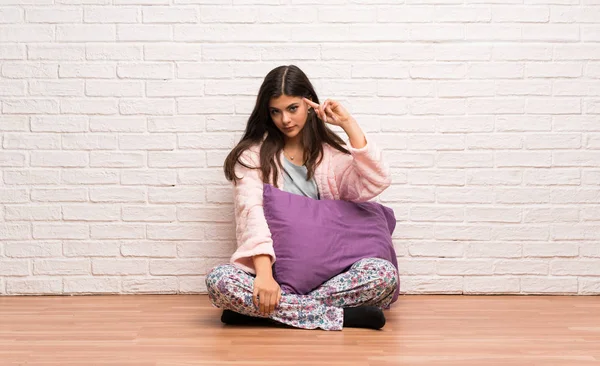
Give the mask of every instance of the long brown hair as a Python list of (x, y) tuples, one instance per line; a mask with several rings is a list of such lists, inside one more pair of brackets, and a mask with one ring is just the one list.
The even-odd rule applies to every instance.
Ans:
[[(277, 98), (283, 95), (298, 97), (305, 97), (319, 104), (317, 95), (310, 81), (303, 71), (294, 65), (276, 67), (267, 74), (259, 90), (254, 108), (248, 120), (244, 134), (240, 141), (227, 156), (224, 165), (224, 171), (226, 178), (236, 184), (239, 179), (235, 174), (235, 165), (239, 163), (247, 168), (261, 169), (263, 183), (270, 183), (277, 187), (277, 177), (280, 169), (284, 170), (278, 158), (285, 144), (284, 135), (275, 125), (269, 112), (269, 103), (271, 98)], [(326, 143), (344, 153), (349, 154), (348, 150), (344, 147), (345, 143), (341, 138), (325, 125), (323, 121), (317, 117), (316, 113), (309, 113), (306, 123), (301, 132), (304, 149), (304, 158), (308, 173), (308, 180), (313, 177), (316, 166), (323, 160), (323, 144)], [(242, 153), (252, 146), (261, 143), (260, 156), (260, 167), (250, 167), (240, 160)]]

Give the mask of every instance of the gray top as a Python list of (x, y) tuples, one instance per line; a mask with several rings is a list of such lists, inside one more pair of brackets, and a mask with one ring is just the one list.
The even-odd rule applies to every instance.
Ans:
[(306, 166), (299, 166), (292, 163), (284, 155), (284, 185), (283, 190), (287, 192), (313, 198), (314, 199), (320, 199), (317, 185), (314, 177), (309, 181), (307, 181), (307, 170)]

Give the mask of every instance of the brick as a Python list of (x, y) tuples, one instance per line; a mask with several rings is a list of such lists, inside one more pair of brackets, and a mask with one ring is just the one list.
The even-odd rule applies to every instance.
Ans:
[(171, 26), (167, 25), (150, 25), (146, 24), (142, 25), (118, 24), (116, 31), (116, 37), (118, 41), (169, 41), (173, 39)]
[(174, 113), (174, 101), (167, 99), (121, 99), (119, 103), (119, 110), (122, 115), (136, 115), (140, 114), (145, 115), (170, 115)]
[(174, 134), (161, 134), (141, 135), (129, 134), (119, 136), (119, 146), (121, 150), (174, 150), (176, 143)]
[(87, 201), (88, 194), (86, 188), (53, 188), (49, 189), (37, 188), (31, 190), (31, 200), (35, 202), (36, 201), (47, 202), (82, 202)]
[(70, 114), (92, 114), (109, 115), (118, 113), (117, 105), (117, 101), (112, 99), (94, 98), (87, 99), (71, 98), (68, 99), (62, 98), (60, 108), (61, 113)]
[(233, 204), (233, 193), (231, 187), (209, 187), (206, 189), (207, 203), (229, 204)]
[[(513, 44), (494, 44), (492, 51), (492, 60), (505, 61), (548, 61), (552, 60), (552, 46), (541, 44), (540, 45), (530, 44), (525, 45)], [(551, 66), (539, 62), (544, 66)]]
[(117, 275), (121, 276), (128, 275), (146, 275), (148, 272), (148, 261), (144, 259), (101, 259), (92, 259), (92, 273), (95, 275)]
[(473, 258), (520, 258), (522, 254), (522, 245), (508, 242), (500, 242), (496, 241), (494, 242), (479, 242), (468, 244), (466, 252), (468, 257)]
[(148, 166), (152, 168), (168, 168), (203, 167), (205, 164), (205, 152), (181, 152), (177, 151), (175, 152), (148, 152)]
[(25, 259), (0, 259), (0, 275), (9, 277), (16, 276), (26, 276), (30, 274), (29, 267), (29, 261)]
[[(204, 239), (204, 229), (196, 224), (153, 224), (148, 226), (147, 233), (147, 239), (166, 240), (200, 240)], [(151, 274), (157, 274), (156, 272)]]
[[(182, 45), (169, 43), (148, 44), (144, 45), (144, 59), (150, 61), (200, 61), (202, 58), (202, 48), (200, 45), (190, 44), (184, 44)], [(196, 63), (193, 64), (197, 67), (204, 68), (204, 62), (201, 67)], [(181, 67), (181, 64), (177, 65)]]
[(62, 205), (62, 213), (64, 221), (118, 221), (121, 216), (120, 208), (117, 205), (85, 204), (79, 205)]
[(90, 224), (90, 237), (93, 239), (143, 239), (145, 236), (146, 229), (145, 225), (106, 223), (108, 224)]
[(29, 82), (29, 91), (30, 95), (39, 96), (52, 96), (75, 97), (81, 97), (84, 93), (84, 82), (76, 80), (61, 80), (59, 81), (33, 80)]
[(574, 208), (567, 208), (556, 207), (552, 208), (533, 208), (524, 210), (524, 217), (523, 221), (526, 223), (535, 223), (558, 222), (575, 222), (579, 221), (579, 217), (578, 210)]
[(106, 7), (97, 6), (93, 7), (85, 7), (83, 17), (85, 23), (137, 23), (141, 18), (138, 14), (138, 9), (135, 7), (120, 6), (116, 7)]
[(496, 121), (496, 127), (499, 132), (516, 132), (539, 131), (550, 131), (552, 128), (552, 120), (550, 116), (537, 116), (533, 117), (529, 116), (504, 116), (498, 115)]
[(126, 79), (173, 79), (174, 71), (173, 65), (169, 63), (149, 63), (134, 63), (120, 64), (117, 68), (117, 73), (118, 77)]
[(83, 15), (83, 10), (75, 7), (55, 8), (49, 8), (29, 8), (25, 9), (25, 18), (28, 23), (78, 23), (82, 21)]
[(41, 152), (33, 151), (31, 154), (31, 166), (48, 167), (86, 167), (88, 164), (88, 154), (81, 152), (67, 152), (51, 151)]
[(467, 185), (496, 185), (500, 186), (507, 185), (520, 185), (522, 180), (522, 173), (520, 170), (508, 169), (497, 170), (485, 169), (470, 169), (467, 172)]
[(117, 188), (113, 187), (109, 187), (105, 188), (104, 187), (100, 188), (90, 188), (90, 201), (95, 202), (146, 202), (146, 194), (144, 188), (126, 187), (121, 187)]
[(467, 276), (464, 281), (464, 294), (495, 294), (518, 293), (520, 292), (520, 279), (518, 278), (503, 276), (498, 277), (488, 276)]
[(488, 149), (498, 150), (521, 149), (523, 145), (522, 141), (523, 137), (513, 134), (507, 134), (495, 133), (493, 134), (470, 134), (466, 136), (466, 146), (469, 150)]
[(177, 250), (176, 243), (172, 242), (143, 241), (145, 242), (127, 243), (123, 243), (121, 247), (121, 252), (123, 256), (130, 257), (153, 257), (157, 258), (164, 257), (171, 257), (173, 258), (177, 256)]
[[(192, 63), (180, 62), (177, 65), (177, 78), (182, 79), (196, 79), (213, 78), (218, 79), (229, 78), (233, 76), (235, 69), (233, 68), (242, 68), (245, 64), (240, 65), (221, 63), (223, 62), (208, 62), (200, 64), (196, 62)], [(256, 77), (261, 74), (264, 78), (265, 73), (268, 72), (267, 67), (263, 67), (256, 71)], [(252, 76), (247, 70), (247, 65), (241, 73), (245, 77)]]
[(525, 293), (536, 294), (570, 294), (577, 293), (578, 286), (576, 277), (521, 277), (521, 291)]
[(450, 277), (442, 277), (442, 278), (435, 276), (428, 277), (424, 276), (404, 276), (402, 279), (401, 291), (406, 294), (433, 294), (437, 293), (452, 294), (462, 294), (463, 290), (464, 280), (462, 276)]
[(0, 131), (11, 132), (9, 131), (20, 132), (24, 132), (29, 131), (29, 116), (12, 115), (12, 116), (7, 115), (5, 116), (0, 116)]
[(105, 44), (90, 44), (86, 45), (86, 58), (89, 60), (94, 60), (98, 61), (101, 60), (124, 61), (143, 60), (143, 49), (141, 45), (118, 44), (113, 44), (107, 43)]
[(61, 275), (65, 276), (78, 275), (87, 275), (91, 274), (91, 265), (89, 259), (35, 259), (33, 262), (33, 275)]
[(150, 203), (203, 203), (205, 200), (205, 188), (201, 185), (199, 188), (193, 187), (170, 187), (166, 188), (152, 187), (148, 189), (148, 198)]
[(550, 63), (540, 62), (534, 63), (527, 63), (525, 69), (525, 75), (530, 78), (576, 78), (582, 75), (583, 64), (579, 62), (554, 62)]
[(553, 156), (553, 166), (558, 167), (596, 167), (600, 166), (600, 152), (590, 151), (584, 151), (578, 152), (562, 152), (560, 151), (552, 152)]
[(177, 177), (176, 172), (171, 170), (157, 169), (133, 170), (128, 169), (127, 171), (123, 171), (121, 175), (121, 185), (137, 185), (160, 186), (174, 186), (177, 182)]
[(505, 98), (496, 97), (494, 98), (474, 98), (469, 100), (467, 104), (467, 110), (469, 114), (511, 114), (517, 114), (524, 113), (526, 103), (524, 99), (520, 98), (503, 97)]
[(61, 179), (61, 183), (66, 184), (77, 184), (75, 185), (83, 184), (90, 185), (99, 184), (117, 184), (119, 181), (119, 175), (117, 171), (113, 171), (102, 169), (93, 169), (88, 168), (84, 169), (71, 169), (62, 171)]
[(207, 270), (206, 265), (207, 261), (204, 259), (154, 259), (150, 261), (150, 273), (153, 275), (195, 275), (206, 274)]
[(174, 97), (197, 96), (202, 96), (205, 92), (205, 83), (209, 83), (211, 81), (197, 81), (199, 82), (191, 81), (146, 81), (146, 95), (149, 97)]
[(57, 114), (59, 111), (59, 102), (54, 99), (44, 98), (28, 99), (4, 99), (2, 106), (2, 113), (11, 114)]
[[(169, 116), (161, 117), (150, 116), (148, 119), (148, 132), (200, 132), (204, 131), (207, 118), (203, 116), (194, 116), (194, 118), (177, 116)], [(214, 129), (208, 129), (208, 131), (212, 131)], [(218, 121), (219, 126), (222, 124)], [(237, 119), (233, 120), (237, 122)]]
[(8, 78), (57, 78), (58, 74), (58, 64), (54, 63), (38, 62), (8, 62), (2, 64), (2, 75)]
[(177, 244), (177, 256), (182, 258), (193, 257), (229, 257), (235, 252), (236, 244), (232, 241), (223, 242), (213, 241), (205, 242), (193, 241), (185, 241)]
[(89, 228), (87, 224), (74, 224), (58, 223), (54, 224), (34, 223), (33, 228), (33, 239), (85, 239), (89, 238)]
[(26, 94), (27, 85), (24, 81), (14, 80), (9, 80), (7, 81), (0, 81), (0, 96), (10, 96), (14, 97), (19, 96), (25, 96)]
[(116, 77), (116, 66), (108, 64), (99, 64), (91, 62), (84, 64), (73, 63), (65, 64), (60, 64), (59, 67), (58, 73), (61, 78), (78, 78), (101, 79), (107, 79)]
[(116, 136), (105, 134), (99, 134), (90, 133), (86, 134), (71, 134), (63, 136), (62, 141), (62, 146), (64, 150), (113, 150), (117, 148), (117, 143)]
[(115, 81), (93, 80), (86, 80), (85, 93), (87, 96), (104, 97), (141, 97), (144, 93), (144, 86), (142, 82), (128, 81)]
[(94, 132), (146, 132), (146, 121), (145, 117), (135, 116), (130, 117), (126, 116), (112, 117), (92, 116), (90, 120), (90, 130)]
[(0, 167), (24, 167), (25, 165), (25, 156), (23, 153), (1, 152), (0, 153)]
[(28, 193), (26, 189), (22, 189), (0, 188), (0, 203), (24, 203), (28, 201)]
[[(232, 25), (228, 24), (208, 25), (183, 25), (174, 25), (174, 40), (178, 42), (270, 42), (296, 40), (293, 35), (309, 37), (299, 32), (295, 33), (289, 28), (283, 28), (279, 25), (249, 24), (238, 24)], [(307, 34), (313, 29), (304, 28)]]
[(493, 203), (494, 193), (492, 189), (481, 187), (439, 187), (436, 194), (437, 202), (440, 203), (486, 203), (490, 204)]
[(447, 226), (437, 225), (434, 230), (434, 237), (439, 240), (463, 240), (467, 241), (472, 240), (491, 240), (491, 230), (489, 227), (468, 225), (459, 225)]
[(516, 26), (512, 25), (508, 27), (502, 24), (480, 24), (472, 23), (466, 25), (466, 41), (497, 41), (495, 42), (503, 41), (521, 41), (522, 26)]
[(30, 242), (24, 241), (26, 242), (6, 242), (4, 246), (4, 252), (7, 257), (18, 258), (37, 258), (58, 257), (62, 255), (62, 244), (58, 241), (40, 241)]
[(549, 262), (545, 260), (503, 260), (497, 261), (494, 265), (494, 274), (498, 274), (505, 275), (503, 274), (520, 275), (547, 275), (549, 270)]
[(81, 278), (74, 277), (64, 278), (64, 294), (76, 294), (80, 295), (87, 294), (116, 294), (120, 293), (120, 288), (119, 279), (117, 278), (90, 277), (86, 276)]
[(37, 203), (34, 205), (10, 205), (5, 208), (5, 220), (10, 221), (57, 221), (61, 219), (61, 210), (60, 206), (48, 205), (44, 205)]
[(493, 261), (489, 260), (476, 260), (470, 259), (466, 260), (462, 259), (445, 259), (437, 261), (437, 273), (440, 275), (465, 275), (469, 276), (474, 275), (491, 275), (493, 270)]
[[(54, 26), (45, 24), (43, 25), (37, 25), (29, 24), (25, 25), (15, 24), (10, 24), (6, 25), (0, 25), (0, 39), (4, 42), (53, 42), (55, 34), (54, 31)], [(57, 30), (57, 37), (59, 33)]]
[(579, 294), (584, 294), (595, 295), (600, 294), (600, 279), (592, 278), (580, 278), (579, 281)]
[(137, 294), (141, 293), (158, 294), (167, 294), (165, 293), (173, 294), (177, 293), (179, 286), (177, 278), (170, 276), (169, 277), (159, 278), (151, 278), (129, 279), (124, 280), (122, 285), (124, 293), (133, 293)]
[(63, 252), (66, 257), (115, 257), (119, 255), (120, 242), (114, 241), (90, 241), (88, 240), (84, 241), (71, 240), (63, 242)]
[(122, 217), (123, 221), (160, 222), (172, 222), (176, 220), (176, 207), (171, 207), (162, 205), (160, 206), (124, 206), (122, 209)]
[(208, 185), (228, 185), (230, 184), (226, 179), (221, 169), (183, 169), (178, 172), (178, 179), (181, 184), (188, 185), (199, 185), (203, 186)]
[(56, 40), (60, 42), (105, 42), (116, 41), (116, 29), (115, 25), (71, 25), (56, 25)]
[(4, 137), (3, 147), (6, 149), (23, 150), (53, 150), (60, 149), (61, 142), (60, 141), (60, 136), (51, 134), (40, 134), (38, 133), (34, 134), (20, 133), (16, 134), (6, 133)]
[(5, 43), (5, 44), (0, 45), (0, 60), (24, 60), (26, 57), (26, 50), (25, 45)]
[(581, 217), (582, 221), (600, 221), (600, 207), (588, 207), (584, 206), (580, 209), (581, 213)]
[[(177, 24), (182, 23), (197, 23), (200, 18), (198, 12), (198, 8), (194, 7), (172, 6), (162, 7), (157, 6), (153, 7), (145, 7), (142, 9), (143, 23), (173, 23)], [(206, 8), (202, 8), (201, 14), (206, 14)], [(221, 11), (220, 14), (230, 13), (231, 8), (230, 11)], [(254, 10), (252, 9), (243, 9), (246, 12)]]
[[(206, 80), (205, 92), (207, 96), (236, 95), (241, 95), (250, 96), (254, 95), (260, 86), (259, 80), (251, 79), (253, 80), (234, 80), (230, 81), (222, 80)], [(333, 94), (328, 90), (324, 90), (324, 93)]]
[(51, 295), (61, 294), (63, 286), (62, 279), (58, 279), (30, 278), (25, 279), (8, 279), (6, 282), (6, 293), (10, 295), (12, 294), (19, 295)]
[(523, 257), (543, 257), (547, 258), (562, 257), (574, 257), (578, 256), (579, 250), (578, 245), (574, 243), (556, 242), (546, 242), (542, 243), (523, 243)]
[(550, 167), (552, 163), (552, 154), (549, 152), (498, 152), (495, 157), (496, 163), (496, 167)]

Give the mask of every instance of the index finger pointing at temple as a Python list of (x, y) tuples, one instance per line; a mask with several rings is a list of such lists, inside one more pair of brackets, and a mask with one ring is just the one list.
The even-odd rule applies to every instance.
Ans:
[(319, 104), (315, 103), (308, 99), (304, 97), (303, 100), (307, 103), (314, 108), (319, 108)]

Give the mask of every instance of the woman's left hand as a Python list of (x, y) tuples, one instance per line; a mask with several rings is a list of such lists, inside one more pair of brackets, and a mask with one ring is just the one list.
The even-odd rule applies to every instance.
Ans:
[(340, 103), (334, 100), (330, 99), (325, 100), (321, 105), (317, 104), (306, 98), (302, 99), (313, 108), (317, 114), (318, 117), (325, 122), (334, 125), (342, 127), (352, 120), (353, 117), (350, 114)]

